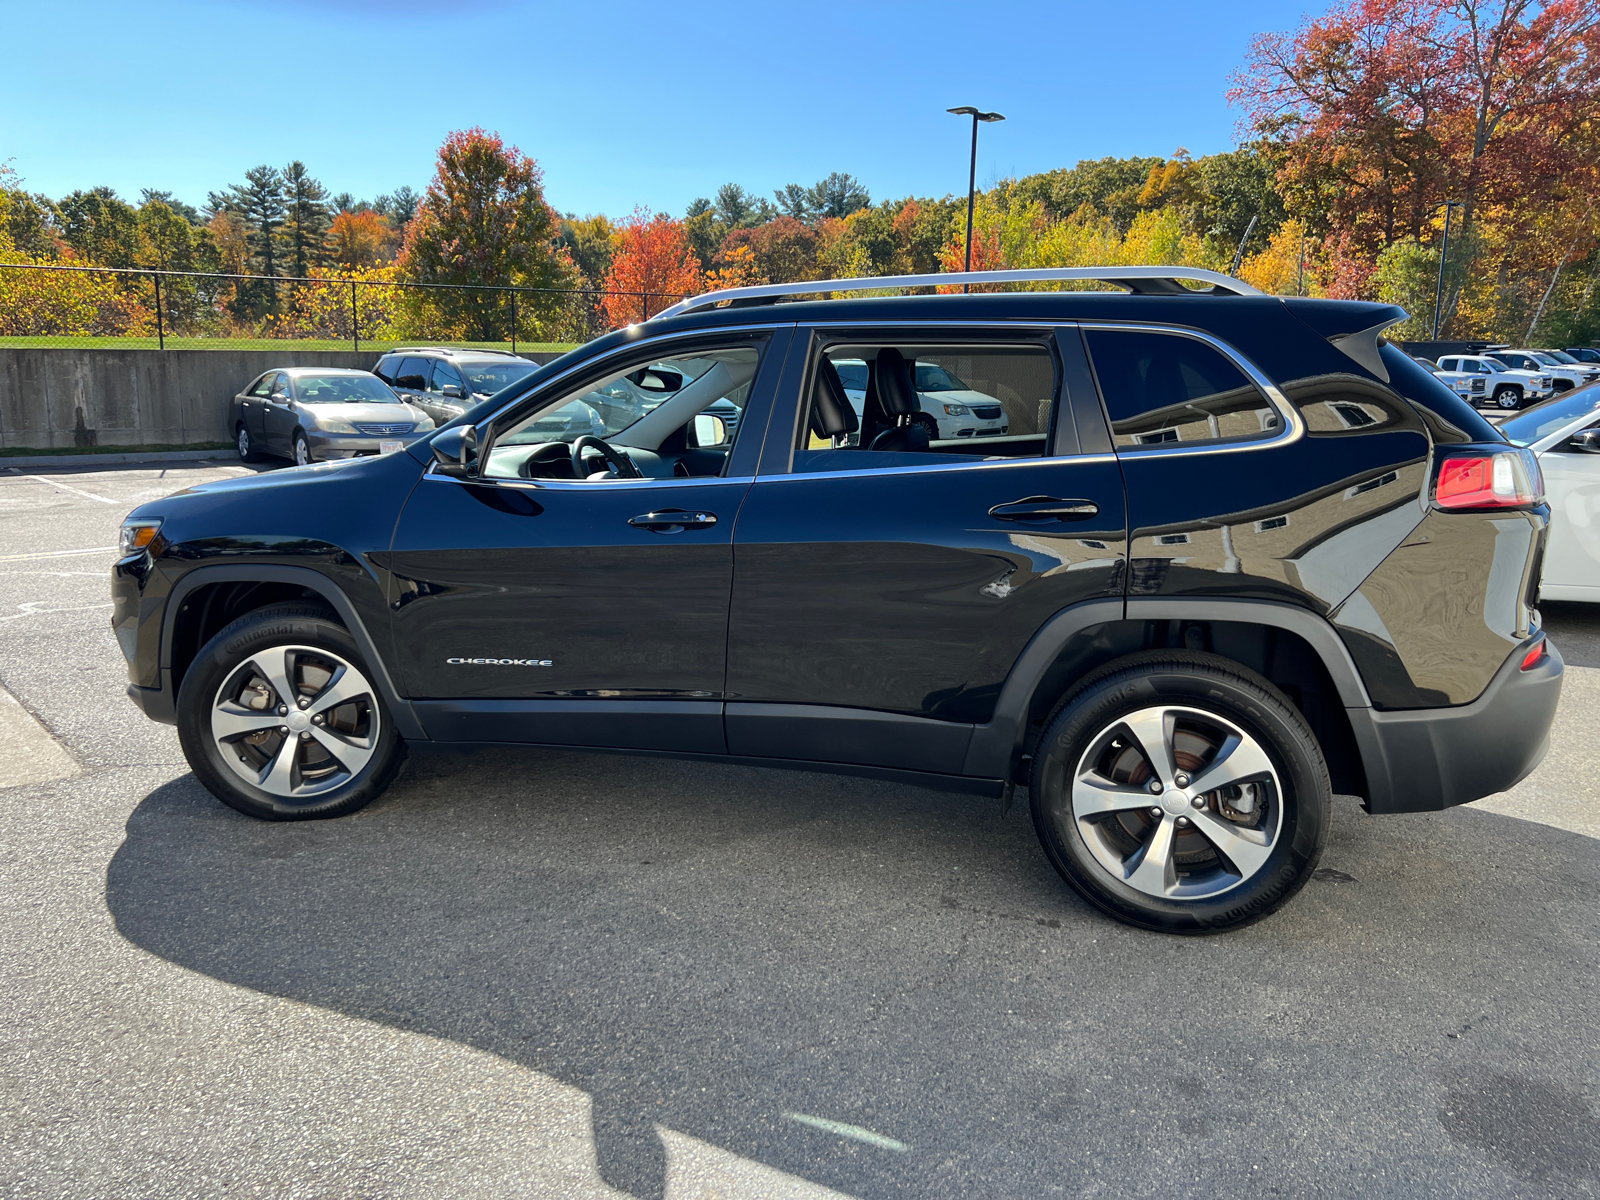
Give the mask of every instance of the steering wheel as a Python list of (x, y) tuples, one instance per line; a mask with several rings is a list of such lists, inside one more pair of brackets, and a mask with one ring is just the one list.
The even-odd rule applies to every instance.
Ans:
[(587, 434), (578, 436), (571, 444), (571, 457), (574, 479), (585, 480), (589, 473), (584, 460), (584, 451), (593, 449), (608, 463), (618, 478), (643, 478), (642, 473), (634, 463), (603, 440), (592, 435)]

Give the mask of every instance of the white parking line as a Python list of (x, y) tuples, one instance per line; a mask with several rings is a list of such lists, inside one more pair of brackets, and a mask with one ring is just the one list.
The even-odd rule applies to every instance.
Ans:
[(12, 562), (44, 559), (67, 556), (97, 553), (108, 553), (116, 551), (118, 546), (90, 548), (0, 556), (0, 562)]
[(27, 475), (26, 478), (54, 488), (59, 488), (101, 503), (116, 505), (119, 501), (95, 494), (49, 478), (31, 475)]

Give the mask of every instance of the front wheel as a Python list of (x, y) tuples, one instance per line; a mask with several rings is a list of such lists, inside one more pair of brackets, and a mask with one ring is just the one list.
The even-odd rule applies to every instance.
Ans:
[(1158, 931), (1191, 934), (1216, 932), (1248, 924), (1281, 907), (1304, 885), (1322, 852), (1330, 823), (1331, 790), (1327, 768), (1316, 740), (1298, 712), (1269, 681), (1231, 661), (1210, 655), (1152, 651), (1136, 655), (1084, 684), (1050, 719), (1035, 754), (1030, 790), (1033, 819), (1045, 851), (1065, 880), (1089, 902), (1126, 923)]
[(913, 424), (923, 429), (926, 435), (930, 441), (937, 440), (941, 437), (937, 420), (927, 413), (917, 413), (913, 419)]
[(302, 466), (310, 464), (313, 460), (307, 437), (303, 431), (296, 431), (293, 442), (293, 454), (295, 463)]
[(352, 636), (325, 609), (291, 603), (253, 612), (230, 624), (203, 647), (185, 674), (178, 698), (178, 732), (185, 755), (198, 780), (221, 801), (248, 815), (269, 821), (341, 816), (359, 809), (381, 794), (397, 775), (405, 750)]
[(1493, 396), (1494, 403), (1502, 409), (1515, 410), (1520, 407), (1523, 396), (1521, 389), (1513, 385), (1503, 385), (1495, 389)]

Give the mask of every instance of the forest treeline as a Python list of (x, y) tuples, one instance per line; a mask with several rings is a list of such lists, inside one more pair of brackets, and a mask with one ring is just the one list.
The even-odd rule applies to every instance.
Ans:
[[(1445, 336), (1524, 340), (1566, 344), (1600, 337), (1595, 298), (1600, 249), (1600, 0), (1356, 0), (1285, 32), (1258, 36), (1228, 95), (1242, 115), (1242, 143), (1229, 153), (1105, 158), (993, 184), (977, 195), (971, 260), (976, 269), (1157, 263), (1230, 271), (1269, 293), (1389, 300), (1413, 313), (1401, 336), (1431, 332), (1447, 203), (1453, 207), (1440, 317)], [(0, 173), (0, 261), (156, 268), (253, 277), (173, 287), (168, 318), (234, 331), (339, 334), (339, 322), (468, 338), (504, 336), (504, 296), (420, 288), (365, 292), (353, 302), (338, 287), (349, 281), (521, 288), (518, 327), (556, 341), (640, 319), (684, 294), (755, 283), (950, 271), (966, 259), (964, 194), (874, 200), (864, 182), (844, 172), (762, 194), (730, 181), (675, 216), (639, 208), (623, 216), (560, 214), (547, 203), (539, 164), (495, 134), (472, 128), (446, 138), (429, 185), (364, 200), (330, 193), (303, 163), (257, 167), (195, 208), (157, 190), (130, 201), (103, 187), (53, 199), (31, 192), (13, 172)], [(16, 272), (0, 271), (1, 325), (32, 304), (33, 324), (122, 320), (129, 330), (149, 320), (148, 302), (125, 282), (16, 284)], [(282, 275), (327, 280), (323, 289), (281, 285)]]

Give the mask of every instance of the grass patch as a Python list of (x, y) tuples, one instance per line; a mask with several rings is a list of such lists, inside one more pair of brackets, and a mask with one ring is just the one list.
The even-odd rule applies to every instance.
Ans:
[[(352, 351), (356, 349), (349, 340), (298, 339), (202, 338), (168, 336), (165, 340), (165, 350), (178, 350)], [(35, 349), (160, 349), (157, 337), (77, 337), (39, 336), (35, 337), (0, 337), (0, 348)], [(380, 353), (403, 347), (437, 344), (462, 349), (489, 349), (511, 351), (511, 342), (430, 342), (426, 339), (412, 339), (400, 341), (369, 341), (362, 338), (360, 352)], [(525, 342), (518, 340), (516, 352), (564, 352), (576, 348), (576, 344), (540, 343)]]
[(85, 447), (57, 447), (53, 448), (11, 447), (0, 448), (0, 457), (49, 456), (60, 456), (94, 454), (117, 454), (184, 451), (223, 450), (235, 448), (233, 443), (221, 441), (183, 444), (119, 445), (100, 445)]

